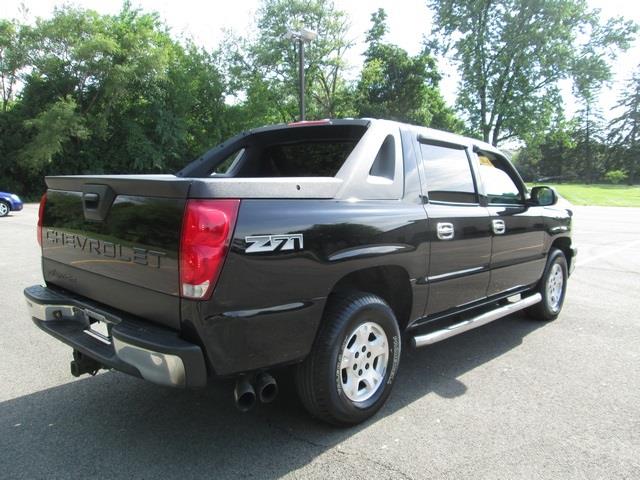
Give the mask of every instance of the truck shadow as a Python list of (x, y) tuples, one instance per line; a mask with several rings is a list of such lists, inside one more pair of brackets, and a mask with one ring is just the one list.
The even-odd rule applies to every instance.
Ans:
[(424, 421), (425, 427), (434, 420), (420, 417), (419, 410), (401, 411), (416, 401), (434, 395), (447, 399), (464, 395), (467, 389), (459, 377), (519, 346), (525, 336), (544, 324), (512, 316), (422, 350), (405, 350), (396, 384), (390, 400), (378, 415), (365, 424), (349, 429), (338, 429), (316, 422), (307, 415), (297, 399), (292, 383), (285, 377), (281, 383), (281, 393), (275, 402), (246, 414), (238, 413), (232, 402), (232, 383), (227, 381), (200, 391), (182, 391), (155, 386), (119, 373), (109, 372), (0, 403), (0, 459), (4, 478), (82, 477), (145, 478), (233, 477), (278, 478), (310, 463), (325, 451), (396, 413), (409, 417), (413, 425)]

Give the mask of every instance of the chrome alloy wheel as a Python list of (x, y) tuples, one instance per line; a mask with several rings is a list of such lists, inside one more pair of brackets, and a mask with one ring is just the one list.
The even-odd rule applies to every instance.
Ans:
[(360, 325), (349, 335), (340, 360), (340, 376), (342, 384), (342, 390), (349, 400), (356, 402), (362, 402), (373, 396), (380, 388), (387, 370), (389, 359), (389, 346), (387, 337), (382, 327), (372, 321)]
[(551, 271), (547, 280), (546, 290), (548, 303), (549, 308), (554, 312), (559, 311), (562, 299), (564, 280), (564, 276), (561, 264), (555, 263), (552, 267)]
[(9, 208), (6, 203), (2, 202), (0, 202), (0, 217), (8, 215), (9, 211)]

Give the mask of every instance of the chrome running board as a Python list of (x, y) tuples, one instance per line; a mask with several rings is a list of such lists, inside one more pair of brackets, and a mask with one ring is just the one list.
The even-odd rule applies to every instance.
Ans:
[(540, 302), (542, 298), (540, 292), (535, 294), (485, 313), (475, 317), (427, 334), (414, 336), (413, 339), (413, 345), (417, 348), (433, 344), (459, 334), (489, 323)]

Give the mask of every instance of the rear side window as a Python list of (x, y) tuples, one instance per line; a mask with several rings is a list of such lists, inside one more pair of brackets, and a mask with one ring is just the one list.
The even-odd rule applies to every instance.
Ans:
[(234, 152), (223, 160), (222, 162), (215, 166), (213, 171), (211, 174), (212, 176), (221, 174), (224, 175), (230, 173), (241, 159), (244, 152), (244, 148)]
[(395, 170), (395, 143), (393, 135), (388, 135), (379, 150), (370, 170), (369, 175), (373, 177), (381, 177), (390, 180), (394, 180)]
[(504, 162), (490, 154), (480, 153), (478, 154), (480, 170), (480, 174), (487, 198), (489, 204), (519, 204), (523, 203), (522, 196), (520, 191), (508, 172)]
[(468, 157), (465, 150), (420, 143), (426, 179), (426, 185), (429, 201), (453, 203), (477, 203), (477, 197)]

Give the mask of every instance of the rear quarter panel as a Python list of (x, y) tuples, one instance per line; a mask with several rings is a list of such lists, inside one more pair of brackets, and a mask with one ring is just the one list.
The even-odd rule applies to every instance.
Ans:
[[(229, 254), (210, 302), (182, 302), (182, 320), (185, 333), (190, 330), (206, 344), (211, 368), (219, 375), (296, 361), (305, 357), (311, 349), (328, 295), (341, 278), (352, 272), (373, 266), (395, 265), (405, 268), (413, 285), (426, 274), (428, 247), (426, 236), (426, 215), (422, 206), (401, 201), (376, 200), (362, 201), (334, 200), (242, 200)], [(303, 248), (298, 250), (255, 253), (246, 253), (248, 235), (303, 234)], [(427, 291), (414, 296), (414, 311), (419, 317), (423, 312)]]

